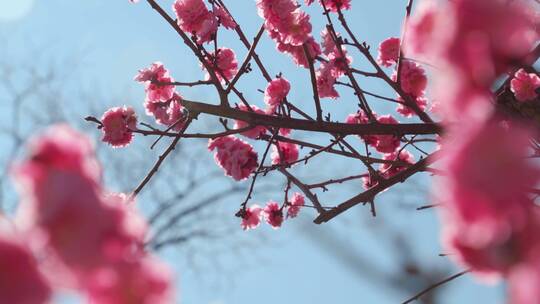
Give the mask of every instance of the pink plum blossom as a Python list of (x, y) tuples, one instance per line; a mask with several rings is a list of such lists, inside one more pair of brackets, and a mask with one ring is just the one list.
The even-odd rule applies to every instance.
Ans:
[(378, 55), (377, 62), (385, 67), (389, 67), (393, 64), (397, 63), (399, 57), (400, 47), (400, 39), (396, 37), (390, 37), (382, 42), (379, 46), (378, 51)]
[(290, 90), (290, 84), (288, 80), (283, 77), (279, 77), (272, 80), (267, 86), (265, 90), (264, 96), (264, 100), (267, 105), (267, 113), (274, 113), (276, 109), (283, 101), (287, 96)]
[[(368, 118), (363, 112), (360, 111), (356, 113), (348, 115), (345, 122), (349, 124), (365, 124), (369, 123), (369, 119)], [(377, 137), (373, 135), (363, 135), (361, 136), (360, 136), (366, 143), (367, 144), (372, 146), (376, 145), (377, 141)]]
[(285, 128), (280, 128), (279, 130), (279, 134), (286, 137), (290, 135), (292, 131), (291, 129)]
[(278, 203), (273, 201), (269, 201), (263, 210), (263, 216), (268, 224), (272, 226), (273, 229), (277, 229), (280, 228), (283, 222), (284, 218), (283, 213)]
[[(207, 61), (207, 64), (210, 65), (215, 72), (217, 77), (221, 82), (224, 78), (231, 81), (238, 71), (238, 63), (235, 54), (233, 50), (229, 48), (219, 48), (217, 51), (217, 59), (215, 56), (214, 52), (210, 53), (210, 57)], [(210, 79), (210, 76), (207, 71), (206, 79)]]
[[(387, 134), (389, 135), (364, 135), (360, 136), (367, 144), (374, 147), (378, 152), (385, 153), (391, 153), (395, 151), (400, 145), (400, 138), (394, 135)], [(348, 115), (346, 119), (346, 123), (353, 124), (365, 124), (369, 123), (369, 118), (362, 112), (357, 112), (357, 113)], [(375, 118), (376, 118), (378, 123), (385, 124), (396, 124), (399, 122), (390, 115), (385, 115), (377, 117), (376, 113), (372, 113)]]
[(183, 31), (196, 36), (199, 43), (203, 43), (211, 41), (217, 30), (218, 24), (217, 20), (214, 14), (208, 10), (203, 0), (176, 0), (173, 5), (173, 8), (178, 19), (178, 25)]
[[(385, 160), (400, 161), (405, 163), (412, 164), (414, 163), (414, 157), (411, 153), (406, 150), (401, 150), (403, 151), (389, 153), (383, 156), (384, 161)], [(393, 164), (387, 163), (381, 164), (380, 170), (383, 177), (388, 178), (392, 177), (397, 174), (406, 169), (408, 167), (405, 165)]]
[[(347, 10), (351, 8), (351, 0), (324, 0), (324, 4), (328, 10), (332, 12), (336, 12), (339, 10)], [(305, 0), (306, 5), (311, 5), (314, 1), (315, 0)], [(320, 2), (322, 6), (322, 1), (320, 0), (318, 1)]]
[(334, 86), (336, 82), (337, 78), (334, 72), (334, 66), (330, 63), (323, 63), (320, 67), (316, 72), (316, 81), (319, 97), (324, 98), (331, 98), (335, 99), (339, 97), (339, 93), (336, 90)]
[(216, 150), (214, 157), (217, 164), (224, 170), (226, 175), (229, 176), (238, 181), (246, 179), (257, 168), (257, 153), (254, 151), (252, 146), (244, 141), (232, 135), (231, 136), (219, 137), (218, 138), (209, 140), (208, 147), (210, 151)]
[(302, 206), (304, 206), (305, 202), (304, 196), (300, 193), (294, 193), (292, 197), (289, 202), (287, 210), (287, 217), (294, 218), (297, 216)]
[(114, 147), (124, 147), (131, 143), (133, 136), (132, 130), (136, 130), (137, 117), (133, 109), (130, 107), (123, 106), (125, 107), (115, 107), (108, 110), (104, 113), (101, 119), (103, 135), (102, 141), (107, 143)]
[(168, 126), (174, 125), (173, 130), (180, 130), (184, 125), (184, 121), (185, 117), (184, 108), (181, 103), (182, 97), (178, 93), (174, 93), (173, 97), (166, 101), (145, 101), (144, 105), (146, 110), (146, 114), (154, 117), (157, 123)]
[(291, 0), (257, 0), (257, 6), (259, 15), (265, 20), (265, 28), (273, 40), (275, 40), (278, 51), (289, 54), (292, 57), (296, 64), (308, 68), (309, 66), (304, 50), (305, 45), (308, 51), (309, 56), (313, 59), (320, 54), (320, 47), (311, 35), (311, 31), (312, 27), (308, 15), (300, 10), (295, 1)]
[[(254, 139), (258, 138), (261, 135), (265, 134), (267, 131), (266, 127), (262, 126), (255, 126), (255, 127), (247, 131), (240, 133), (242, 135), (249, 138)], [(237, 129), (248, 127), (250, 125), (246, 122), (241, 120), (236, 120), (235, 123), (234, 128)], [(255, 113), (264, 115), (265, 113), (264, 111), (256, 106), (252, 105), (250, 105), (251, 110)], [(244, 105), (242, 104), (238, 106), (238, 108), (243, 111), (250, 112), (250, 110)]]
[[(282, 163), (286, 164), (294, 162), (298, 160), (299, 152), (298, 147), (296, 144), (285, 142), (278, 142), (278, 144), (272, 146), (273, 150), (271, 156), (272, 160), (272, 164), (276, 165)], [(277, 147), (277, 146), (279, 146), (279, 151)]]
[[(452, 254), (452, 258), (462, 265), (469, 268), (481, 279), (488, 281), (493, 281), (501, 277), (509, 277), (511, 285), (519, 282), (524, 284), (522, 290), (516, 290), (517, 286), (511, 286), (514, 296), (519, 298), (525, 294), (532, 294), (527, 282), (521, 281), (526, 276), (536, 282), (536, 278), (532, 274), (538, 275), (538, 256), (540, 239), (537, 232), (540, 227), (540, 215), (536, 207), (529, 200), (530, 206), (523, 211), (522, 222), (512, 222), (511, 218), (500, 218), (497, 226), (492, 222), (477, 223), (463, 222), (458, 219), (448, 215), (444, 218), (445, 224), (443, 233), (443, 244)], [(526, 273), (524, 267), (527, 263), (530, 272)], [(481, 234), (485, 234), (483, 238), (478, 238)], [(467, 235), (472, 232), (474, 236)]]
[(257, 4), (259, 15), (265, 19), (265, 28), (269, 31), (274, 31), (279, 37), (280, 42), (293, 46), (302, 46), (311, 36), (312, 27), (310, 21), (309, 15), (299, 9), (296, 5), (295, 1), (289, 0), (258, 0)]
[[(375, 149), (379, 152), (384, 153), (391, 153), (395, 151), (400, 145), (400, 137), (393, 135), (375, 135), (376, 141), (374, 145)], [(396, 124), (399, 122), (390, 115), (378, 116), (377, 121), (382, 124)]]
[[(401, 87), (405, 93), (409, 94), (415, 97), (423, 96), (427, 85), (427, 77), (424, 70), (421, 66), (414, 62), (407, 60), (401, 61), (401, 71), (400, 69), (401, 76), (400, 81)], [(395, 82), (397, 79), (396, 72), (392, 76), (392, 78)]]
[(347, 51), (343, 46), (341, 52), (337, 48), (335, 49), (327, 55), (328, 59), (329, 60), (327, 64), (330, 68), (331, 73), (336, 79), (347, 73), (349, 67), (352, 62), (352, 57), (347, 55)]
[(321, 32), (322, 44), (323, 53), (327, 55), (332, 52), (333, 52), (336, 47), (335, 43), (330, 32), (329, 32), (327, 28), (326, 28)]
[(175, 86), (171, 84), (174, 80), (169, 74), (169, 72), (164, 66), (161, 62), (154, 62), (148, 69), (139, 70), (139, 73), (133, 78), (137, 81), (145, 84), (146, 98), (147, 101), (155, 102), (158, 101), (166, 101), (172, 98), (175, 90)]
[[(411, 117), (417, 113), (410, 107), (404, 104), (403, 98), (399, 97), (396, 99), (401, 102), (398, 106), (396, 110), (399, 113), (405, 117)], [(413, 98), (413, 100), (421, 111), (425, 111), (427, 107), (427, 102), (428, 104), (427, 98), (421, 96), (419, 97)]]
[(525, 70), (521, 69), (515, 73), (514, 77), (511, 81), (511, 90), (514, 94), (517, 100), (521, 102), (529, 101), (534, 99), (538, 97), (537, 91), (540, 87), (540, 77), (533, 73), (527, 73)]
[(255, 204), (247, 208), (246, 207), (244, 214), (243, 212), (242, 217), (241, 226), (243, 230), (247, 230), (254, 229), (259, 226), (261, 219), (262, 208)]
[(230, 14), (222, 7), (218, 7), (216, 6), (213, 11), (214, 15), (218, 18), (221, 24), (227, 29), (232, 29), (236, 28), (237, 24), (236, 23)]

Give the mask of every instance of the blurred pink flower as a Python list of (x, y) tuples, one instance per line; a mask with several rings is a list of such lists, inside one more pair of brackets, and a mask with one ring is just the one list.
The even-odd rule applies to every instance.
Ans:
[(31, 252), (23, 245), (15, 240), (14, 237), (7, 237), (3, 231), (0, 240), (0, 303), (6, 303), (37, 304), (48, 303), (52, 293), (49, 284), (39, 270), (37, 262)]

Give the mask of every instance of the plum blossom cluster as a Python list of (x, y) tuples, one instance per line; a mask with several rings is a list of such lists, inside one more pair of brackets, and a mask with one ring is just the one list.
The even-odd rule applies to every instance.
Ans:
[(173, 7), (177, 17), (179, 27), (186, 32), (194, 35), (200, 44), (210, 42), (214, 37), (220, 24), (229, 29), (233, 29), (236, 27), (236, 23), (225, 9), (219, 6), (213, 6), (213, 11), (209, 11), (203, 0), (178, 0), (174, 2)]
[[(512, 93), (518, 103), (534, 104), (538, 99), (540, 84), (539, 75), (522, 60), (538, 42), (540, 22), (527, 1), (483, 0), (423, 1), (407, 24), (404, 39), (390, 37), (379, 44), (377, 59), (372, 58), (368, 44), (359, 42), (347, 25), (343, 12), (351, 7), (351, 0), (319, 0), (328, 21), (319, 41), (313, 37), (310, 17), (295, 0), (256, 0), (258, 14), (264, 19), (264, 28), (278, 51), (291, 57), (296, 65), (309, 70), (317, 113), (317, 121), (290, 102), (291, 84), (280, 72), (273, 80), (255, 52), (257, 37), (251, 47), (221, 1), (209, 1), (211, 10), (203, 0), (176, 0), (174, 5), (177, 21), (176, 32), (191, 34), (192, 41), (187, 41), (206, 71), (206, 82), (216, 86), (220, 99), (220, 107), (197, 102), (195, 114), (211, 114), (235, 120), (234, 129), (229, 129), (224, 119), (225, 134), (207, 134), (209, 151), (213, 152), (215, 161), (227, 176), (239, 182), (253, 176), (252, 190), (258, 174), (276, 170), (287, 176), (288, 188), (292, 181), (312, 201), (320, 216), (314, 222), (322, 223), (354, 205), (372, 200), (375, 192), (385, 191), (387, 185), (401, 179), (409, 170), (443, 172), (445, 186), (439, 191), (444, 227), (443, 239), (450, 256), (476, 274), (508, 278), (512, 304), (535, 303), (540, 296), (537, 286), (540, 282), (540, 241), (535, 232), (540, 226), (539, 210), (529, 192), (540, 183), (540, 169), (530, 161), (531, 140), (538, 136), (528, 127), (497, 113), (492, 89), (500, 75), (511, 75), (502, 88)], [(365, 191), (335, 207), (323, 208), (311, 190), (332, 182), (305, 184), (288, 176), (282, 171), (322, 151), (361, 159), (369, 172), (339, 180), (362, 178)], [(187, 107), (196, 103), (185, 100), (175, 91), (175, 82), (161, 63), (154, 63), (149, 69), (141, 70), (136, 79), (146, 85), (145, 109), (158, 123), (182, 131), (185, 114), (182, 103)], [(227, 28), (234, 28), (248, 51), (245, 64), (254, 58), (268, 84), (263, 92), (265, 109), (254, 105), (230, 82), (251, 69), (240, 71), (234, 50), (218, 46), (216, 35), (220, 23)], [(247, 206), (251, 191), (237, 214), (244, 230), (254, 229), (264, 221), (277, 230), (287, 218), (294, 218), (305, 204), (303, 195), (297, 192), (289, 199), (287, 187), (283, 204), (272, 200), (263, 207), (256, 204)], [(102, 118), (104, 141), (118, 147), (128, 144), (135, 130), (136, 118), (132, 109), (112, 108)], [(339, 98), (338, 85), (352, 88), (360, 104), (345, 120), (346, 124), (332, 122), (330, 114), (324, 122), (319, 98)], [(439, 134), (441, 125), (445, 129), (441, 142), (442, 170), (437, 171), (425, 160), (434, 158), (414, 144), (425, 139), (414, 139), (419, 134)], [(291, 130), (279, 127), (280, 120), (303, 131), (322, 131), (336, 140), (334, 145), (323, 148), (313, 143), (287, 139)], [(397, 103), (396, 112), (408, 118), (418, 118), (426, 124), (401, 124), (395, 116), (374, 113), (363, 94)], [(427, 93), (428, 77), (423, 62), (433, 66), (434, 83), (433, 98), (439, 105), (444, 123), (438, 125), (424, 112), (428, 105)], [(356, 74), (381, 80), (397, 93), (397, 98), (388, 98), (357, 87)], [(352, 69), (352, 51), (359, 51), (375, 69), (375, 73)], [(366, 155), (361, 155), (340, 137), (357, 133), (366, 146)], [(261, 160), (255, 149), (246, 139), (264, 141), (269, 145)], [(317, 147), (314, 153), (300, 159), (299, 146)], [(228, 94), (232, 91), (243, 102), (235, 107), (229, 105)], [(342, 39), (331, 19), (337, 19), (348, 36)], [(415, 149), (425, 155), (415, 164), (415, 156), (405, 148)], [(410, 127), (423, 128), (417, 133), (402, 130)], [(271, 165), (264, 166), (271, 145)], [(213, 51), (205, 49), (205, 43), (214, 41)], [(315, 0), (305, 0), (303, 4), (312, 5)], [(345, 76), (351, 83), (340, 81)], [(393, 71), (386, 75), (385, 67)], [(436, 142), (432, 137), (424, 140)]]
[[(383, 163), (377, 172), (384, 178), (389, 178), (404, 170), (410, 165), (414, 163), (414, 156), (406, 150), (400, 148), (401, 144), (400, 137), (393, 135), (365, 135), (360, 137), (366, 144), (374, 148), (378, 152), (383, 154), (383, 160), (392, 161), (392, 163)], [(369, 123), (369, 119), (363, 111), (358, 111), (357, 113), (348, 115), (346, 119), (346, 123), (353, 124), (365, 124)], [(372, 113), (379, 124), (396, 124), (399, 122), (390, 115), (385, 115), (379, 116), (375, 113)], [(377, 185), (377, 181), (369, 174), (363, 178), (364, 186), (367, 189)]]
[[(396, 37), (391, 37), (380, 43), (378, 50), (378, 56), (377, 60), (380, 65), (387, 67), (391, 67), (396, 64), (395, 70), (392, 76), (393, 81), (398, 82), (404, 93), (410, 96), (420, 111), (425, 111), (427, 104), (427, 99), (425, 96), (425, 92), (428, 80), (424, 69), (416, 62), (404, 59), (400, 61), (399, 60), (401, 45), (400, 39)], [(398, 96), (399, 105), (396, 111), (406, 117), (414, 116), (415, 112), (410, 106), (406, 105), (402, 97)], [(398, 70), (401, 75), (397, 76)]]
[(263, 208), (256, 204), (254, 204), (249, 207), (243, 207), (236, 215), (241, 218), (241, 226), (243, 230), (248, 230), (257, 228), (263, 220), (274, 229), (280, 228), (286, 218), (293, 218), (298, 216), (301, 208), (305, 206), (305, 201), (304, 196), (300, 193), (296, 192), (288, 201), (281, 206), (276, 201), (269, 201), (264, 208)]
[(171, 126), (176, 130), (183, 128), (183, 108), (180, 103), (182, 98), (175, 90), (174, 80), (170, 75), (169, 71), (164, 66), (162, 62), (155, 62), (148, 68), (140, 70), (135, 77), (135, 81), (140, 82), (145, 84), (146, 98), (144, 105), (147, 115), (153, 116), (158, 124)]
[[(443, 241), (451, 256), (480, 276), (492, 278), (502, 277), (509, 280), (511, 303), (517, 304), (537, 302), (540, 298), (538, 287), (540, 277), (538, 253), (540, 249), (536, 231), (540, 225), (538, 208), (529, 192), (540, 182), (540, 170), (528, 157), (531, 151), (530, 138), (537, 138), (530, 127), (504, 117), (495, 111), (491, 87), (499, 75), (508, 71), (531, 51), (539, 38), (534, 19), (529, 13), (534, 10), (524, 1), (457, 0), (435, 7), (427, 2), (411, 22), (409, 48), (417, 54), (429, 59), (440, 68), (435, 75), (439, 83), (435, 93), (447, 115), (447, 132), (442, 142), (443, 165), (447, 175), (441, 181), (445, 185), (440, 187), (444, 228)], [(519, 70), (510, 82), (510, 88), (520, 103), (536, 97), (537, 76)]]
[[(146, 224), (135, 208), (134, 203), (123, 194), (108, 194), (100, 183), (101, 172), (91, 144), (85, 136), (64, 125), (58, 125), (51, 128), (29, 143), (29, 157), (16, 165), (14, 173), (22, 198), (15, 221), (20, 237), (28, 242), (23, 245), (2, 234), (0, 245), (0, 252), (3, 268), (0, 278), (5, 287), (14, 284), (13, 288), (1, 288), (0, 295), (1, 302), (14, 303), (46, 303), (50, 298), (53, 288), (75, 288), (83, 292), (91, 303), (172, 303), (171, 272), (142, 248), (146, 234)], [(33, 255), (47, 256), (38, 264)], [(48, 276), (40, 275), (42, 269), (47, 269)]]
[[(316, 81), (319, 97), (324, 98), (337, 98), (339, 95), (334, 86), (338, 78), (345, 74), (346, 70), (353, 59), (347, 56), (345, 47), (336, 48), (334, 41), (334, 37), (325, 29), (322, 34), (324, 53), (321, 49), (321, 47), (313, 37), (311, 33), (312, 27), (307, 14), (300, 10), (299, 6), (294, 0), (258, 0), (257, 3), (259, 14), (265, 21), (265, 27), (270, 36), (276, 43), (277, 50), (283, 53), (289, 54), (297, 65), (307, 68), (311, 66), (316, 59), (321, 61), (320, 67), (316, 70)], [(336, 12), (341, 9), (350, 9), (350, 1), (335, 0), (337, 1), (327, 1), (321, 2), (328, 11)], [(309, 6), (314, 1), (306, 1)], [(322, 59), (318, 56), (325, 55)]]
[[(140, 70), (134, 79), (138, 82), (145, 83), (146, 98), (143, 104), (147, 115), (152, 116), (158, 124), (164, 125), (175, 131), (179, 131), (184, 127), (186, 119), (186, 112), (181, 102), (183, 98), (175, 90), (174, 80), (161, 62), (155, 62), (148, 68)], [(133, 138), (133, 132), (137, 130), (137, 116), (132, 107), (114, 107), (106, 111), (101, 118), (101, 127), (103, 134), (102, 140), (114, 147), (124, 147), (130, 144)]]
[(340, 94), (336, 91), (335, 86), (337, 79), (344, 75), (346, 73), (349, 66), (352, 62), (352, 58), (347, 55), (347, 50), (343, 45), (339, 49), (334, 40), (340, 39), (337, 33), (335, 33), (336, 37), (328, 29), (324, 29), (321, 34), (323, 46), (323, 51), (322, 55), (324, 55), (322, 62), (316, 72), (316, 81), (318, 93), (321, 98), (338, 98)]
[[(302, 11), (294, 0), (257, 0), (257, 6), (259, 15), (265, 20), (265, 28), (270, 36), (276, 43), (276, 47), (279, 51), (290, 55), (296, 64), (308, 68), (309, 64), (308, 61), (313, 59), (321, 53), (320, 47), (311, 34), (312, 28), (310, 21), (309, 15)], [(311, 59), (306, 58), (307, 53)]]

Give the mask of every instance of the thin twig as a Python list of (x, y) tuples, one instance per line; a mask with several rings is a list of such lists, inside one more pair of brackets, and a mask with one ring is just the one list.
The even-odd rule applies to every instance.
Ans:
[(451, 281), (460, 277), (469, 272), (471, 271), (469, 270), (465, 270), (449, 277), (441, 281), (434, 284), (423, 290), (411, 298), (403, 302), (402, 304), (407, 304), (417, 300), (422, 296), (436, 288)]

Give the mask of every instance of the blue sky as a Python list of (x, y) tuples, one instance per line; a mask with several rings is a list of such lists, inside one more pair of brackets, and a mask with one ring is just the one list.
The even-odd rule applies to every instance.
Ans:
[[(241, 237), (250, 243), (239, 253), (229, 250), (212, 253), (216, 257), (205, 260), (196, 266), (183, 250), (167, 250), (163, 256), (177, 269), (181, 302), (186, 304), (303, 303), (321, 304), (374, 303), (399, 303), (422, 287), (418, 285), (407, 291), (382, 288), (371, 272), (373, 266), (378, 272), (392, 273), (403, 256), (400, 248), (391, 246), (385, 238), (389, 230), (403, 232), (422, 265), (428, 268), (457, 270), (446, 258), (437, 256), (440, 251), (436, 210), (416, 211), (415, 207), (429, 203), (429, 178), (416, 177), (411, 185), (400, 185), (378, 198), (378, 218), (371, 218), (368, 208), (358, 207), (336, 221), (320, 226), (310, 223), (316, 214), (309, 211), (303, 212), (298, 220), (287, 222), (283, 229), (274, 232), (264, 227)], [(62, 67), (74, 71), (73, 81), (66, 81), (65, 92), (75, 92), (80, 89), (91, 91), (94, 86), (104, 93), (95, 95), (107, 106), (126, 104), (139, 106), (143, 98), (142, 88), (132, 80), (137, 70), (157, 60), (164, 62), (178, 81), (193, 81), (203, 78), (199, 65), (171, 28), (142, 1), (136, 6), (125, 0), (52, 0), (44, 1), (22, 0), (0, 0), (0, 44), (0, 54), (14, 62), (31, 58), (70, 58), (78, 64)], [(351, 26), (373, 49), (385, 38), (398, 35), (406, 1), (353, 1), (354, 10), (347, 12)], [(292, 83), (291, 100), (311, 112), (311, 88), (306, 84), (307, 70), (296, 68), (288, 57), (275, 52), (273, 42), (265, 36), (257, 52), (269, 66), (271, 74), (283, 73)], [(477, 285), (469, 275), (449, 284), (440, 303), (502, 303), (504, 293), (501, 287)], [(251, 38), (263, 21), (256, 15), (255, 0), (228, 0), (229, 8)], [(345, 170), (352, 170), (349, 164), (331, 159), (316, 160), (308, 169), (298, 169), (298, 174), (310, 180), (321, 180), (323, 176), (337, 176)], [(342, 119), (355, 108), (354, 98), (348, 93), (341, 90), (343, 98), (337, 101), (323, 100), (324, 106), (332, 111), (334, 119)], [(262, 107), (262, 97), (255, 89), (264, 87), (264, 81), (256, 70), (239, 83), (248, 98)], [(229, 31), (220, 36), (221, 45), (236, 49), (239, 61), (243, 58), (246, 51)], [(329, 203), (350, 197), (361, 185), (353, 185), (323, 196)], [(214, 94), (202, 87), (180, 92), (189, 99), (212, 100)], [(320, 10), (315, 6), (307, 9), (312, 15), (315, 35), (323, 28)], [(362, 79), (362, 85), (375, 92), (391, 96), (391, 92), (379, 83)], [(85, 108), (74, 95), (69, 104), (70, 111), (83, 117)], [(394, 107), (374, 100), (376, 112), (386, 113)], [(240, 204), (234, 201), (220, 207), (232, 216)], [(36, 59), (39, 68), (56, 62)], [(361, 67), (366, 64), (354, 53), (355, 65)], [(171, 1), (158, 1), (170, 12)], [(218, 240), (215, 245), (226, 247), (228, 240)], [(231, 216), (225, 220), (237, 225), (237, 219)], [(409, 195), (411, 188), (420, 190), (418, 195)], [(302, 138), (309, 138), (307, 134), (297, 134)], [(99, 137), (95, 131), (91, 136)]]

